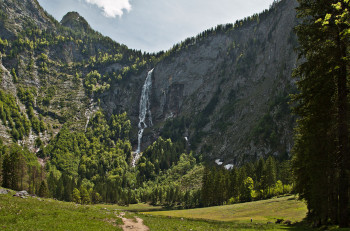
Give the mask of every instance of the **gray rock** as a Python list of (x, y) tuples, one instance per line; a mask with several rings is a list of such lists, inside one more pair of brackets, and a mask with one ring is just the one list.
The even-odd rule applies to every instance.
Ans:
[(0, 189), (0, 194), (8, 194), (9, 192), (9, 190), (4, 189)]
[(27, 191), (24, 190), (22, 191), (17, 192), (14, 196), (23, 198), (27, 198), (29, 195)]

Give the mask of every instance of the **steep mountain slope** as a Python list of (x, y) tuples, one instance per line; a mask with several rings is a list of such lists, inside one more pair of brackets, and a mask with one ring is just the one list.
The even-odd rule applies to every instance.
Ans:
[[(154, 126), (145, 130), (143, 141), (145, 147), (155, 140), (157, 136), (161, 135), (176, 139), (182, 139), (188, 136), (190, 147), (210, 159), (223, 159), (226, 164), (238, 164), (261, 156), (274, 155), (286, 159), (292, 145), (292, 134), (293, 120), (287, 103), (289, 94), (293, 92), (294, 86), (291, 75), (297, 59), (294, 49), (296, 45), (296, 38), (292, 31), (296, 23), (295, 14), (296, 1), (284, 1), (274, 4), (270, 10), (237, 23), (233, 26), (228, 25), (219, 27), (214, 30), (209, 30), (198, 36), (176, 45), (154, 66), (151, 108)], [(111, 90), (102, 95), (102, 107), (111, 110), (127, 110), (135, 128), (137, 123), (138, 109), (138, 101), (140, 97), (142, 82), (148, 73), (144, 71), (141, 75), (129, 77), (128, 87), (112, 85)]]
[[(62, 21), (62, 25), (46, 13), (35, 0), (7, 0), (0, 2), (0, 27), (1, 77), (0, 86), (6, 93), (15, 97), (18, 110), (13, 108), (13, 112), (17, 112), (30, 120), (31, 129), (26, 128), (21, 122), (12, 123), (10, 112), (4, 118), (1, 131), (5, 142), (17, 142), (27, 146), (31, 150), (35, 150), (35, 140), (39, 138), (43, 140), (45, 145), (58, 133), (65, 123), (73, 130), (84, 130), (92, 113), (98, 109), (97, 100), (92, 96), (110, 87), (108, 83), (118, 77), (116, 73), (110, 72), (110, 66), (121, 69), (135, 63), (135, 59), (141, 60), (144, 66), (147, 62), (143, 60), (141, 52), (131, 50), (92, 30), (85, 20), (76, 13), (72, 12), (67, 14)], [(41, 129), (34, 128), (37, 124), (41, 124)], [(101, 75), (99, 70), (104, 70)]]
[(85, 130), (92, 114), (100, 108), (110, 116), (126, 112), (131, 121), (131, 140), (135, 151), (137, 143), (139, 104), (143, 84), (150, 69), (155, 68), (152, 77), (151, 112), (154, 126), (145, 129), (142, 145), (142, 150), (161, 136), (177, 141), (186, 142), (188, 147), (209, 160), (221, 159), (226, 164), (238, 164), (262, 156), (273, 155), (284, 158), (288, 155), (292, 142), (292, 132), (293, 120), (287, 104), (288, 96), (294, 89), (291, 73), (296, 63), (296, 55), (293, 50), (296, 45), (296, 39), (292, 29), (296, 22), (295, 15), (296, 0), (285, 0), (274, 4), (270, 10), (237, 22), (233, 25), (219, 26), (176, 45), (168, 51), (155, 54), (143, 54), (139, 51), (131, 50), (92, 30), (86, 21), (77, 12), (69, 12), (59, 23), (45, 12), (35, 0), (0, 0), (0, 50), (2, 54), (1, 66), (1, 89), (15, 98), (19, 115), (30, 120), (31, 128), (6, 120), (1, 124), (0, 135), (7, 142), (18, 142), (34, 150), (42, 142), (34, 142), (39, 137), (46, 145), (65, 124), (72, 130)]

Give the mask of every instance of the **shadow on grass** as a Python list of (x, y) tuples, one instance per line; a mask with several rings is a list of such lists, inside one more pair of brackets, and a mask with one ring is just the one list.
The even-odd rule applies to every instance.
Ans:
[(204, 219), (183, 218), (166, 216), (154, 216), (147, 214), (140, 214), (138, 215), (144, 219), (146, 225), (148, 225), (156, 230), (165, 230), (162, 228), (166, 227), (170, 230), (183, 230), (182, 227), (186, 230), (200, 230), (198, 231), (206, 230), (204, 231), (211, 230), (269, 230), (289, 230), (294, 231), (298, 230), (303, 231), (315, 230), (308, 227), (307, 224), (301, 223), (295, 224), (290, 226), (272, 223), (268, 223), (242, 222), (232, 222), (216, 221)]
[(339, 228), (339, 227), (334, 225), (332, 226), (324, 226), (317, 228), (313, 228), (309, 226), (311, 225), (304, 220), (303, 221), (295, 223), (291, 225), (287, 226), (281, 226), (282, 229), (296, 231), (300, 231), (298, 230), (304, 231), (302, 230), (309, 231), (321, 231), (325, 230), (330, 231), (350, 231), (350, 228)]
[(300, 231), (299, 230), (301, 231), (306, 230), (304, 231), (312, 230), (316, 230), (310, 227), (309, 226), (305, 221), (301, 221), (303, 222), (298, 222), (291, 225), (283, 225), (282, 224), (281, 229), (296, 231)]

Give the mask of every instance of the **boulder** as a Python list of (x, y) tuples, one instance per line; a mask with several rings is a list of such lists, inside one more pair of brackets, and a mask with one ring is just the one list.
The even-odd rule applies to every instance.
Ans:
[(24, 198), (28, 197), (29, 195), (27, 191), (24, 190), (22, 191), (17, 192), (14, 196)]
[(8, 194), (9, 192), (9, 190), (4, 189), (0, 189), (0, 194)]

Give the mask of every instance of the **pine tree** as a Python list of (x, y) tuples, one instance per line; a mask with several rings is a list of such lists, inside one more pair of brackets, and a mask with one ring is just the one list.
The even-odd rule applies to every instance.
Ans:
[(266, 183), (270, 194), (270, 189), (273, 187), (276, 182), (276, 166), (275, 159), (271, 156), (267, 158), (266, 165), (266, 173), (265, 175), (266, 179)]
[(39, 197), (48, 197), (49, 195), (49, 193), (47, 185), (45, 181), (42, 181), (39, 189)]
[(52, 172), (51, 171), (47, 179), (47, 183), (49, 191), (49, 195), (50, 197), (54, 197), (55, 194), (57, 181)]
[(20, 175), (18, 165), (19, 167), (20, 157), (20, 153), (18, 147), (14, 146), (12, 146), (9, 152), (10, 153), (5, 154), (4, 160), (3, 163), (3, 181), (2, 185), (6, 188), (10, 188), (15, 190), (19, 190), (19, 181)]
[(201, 189), (202, 195), (202, 199), (204, 206), (209, 206), (210, 204), (210, 172), (210, 168), (207, 166), (205, 166), (202, 180), (202, 191)]
[(260, 191), (260, 190), (264, 190), (268, 187), (267, 186), (266, 182), (267, 183), (265, 175), (266, 171), (266, 167), (265, 160), (262, 158), (261, 157), (257, 163), (255, 170), (256, 178), (256, 189)]
[(2, 165), (2, 187), (9, 188), (10, 188), (10, 184), (11, 170), (11, 166), (10, 157), (7, 153), (6, 155), (5, 153)]
[(348, 0), (299, 0), (298, 15), (303, 21), (296, 29), (300, 44), (299, 53), (303, 59), (294, 74), (298, 77), (298, 88), (300, 93), (294, 97), (294, 101), (297, 105), (294, 110), (300, 118), (296, 129), (293, 162), (293, 167), (296, 180), (295, 188), (302, 198), (306, 199), (309, 210), (308, 217), (319, 225), (330, 220), (334, 223), (339, 223), (341, 227), (349, 227), (349, 157), (348, 92), (348, 73), (349, 59), (348, 55), (349, 33), (349, 12), (350, 6)]

